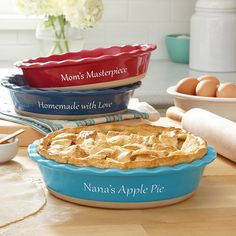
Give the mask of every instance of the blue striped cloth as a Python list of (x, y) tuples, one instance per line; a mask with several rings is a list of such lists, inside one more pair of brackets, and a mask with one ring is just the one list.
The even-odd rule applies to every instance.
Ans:
[(151, 121), (155, 121), (159, 119), (161, 114), (151, 106), (145, 102), (141, 102), (140, 103), (138, 99), (132, 98), (129, 104), (128, 109), (125, 113), (95, 118), (91, 118), (87, 119), (73, 121), (63, 120), (54, 120), (42, 119), (20, 115), (15, 112), (10, 100), (8, 99), (4, 99), (1, 106), (0, 111), (0, 118), (6, 120), (30, 126), (41, 133), (45, 134), (68, 127), (91, 125), (103, 123), (113, 122), (125, 120), (138, 119), (142, 118), (143, 119), (147, 119)]

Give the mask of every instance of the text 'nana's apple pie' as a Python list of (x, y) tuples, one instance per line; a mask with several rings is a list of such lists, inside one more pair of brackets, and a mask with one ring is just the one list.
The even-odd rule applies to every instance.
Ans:
[(201, 138), (178, 128), (170, 128), (148, 125), (129, 126), (117, 124), (101, 124), (99, 125), (70, 128), (66, 128), (49, 134), (41, 140), (37, 151), (44, 157), (60, 163), (66, 163), (78, 166), (89, 166), (101, 168), (118, 168), (122, 169), (143, 168), (149, 168), (161, 166), (172, 166), (181, 163), (188, 163), (201, 158), (207, 153), (207, 143)]

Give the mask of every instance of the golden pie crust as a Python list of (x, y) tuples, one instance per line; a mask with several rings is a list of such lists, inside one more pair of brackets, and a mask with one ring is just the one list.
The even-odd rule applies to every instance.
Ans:
[(161, 166), (172, 166), (181, 163), (188, 163), (201, 158), (207, 153), (207, 143), (203, 139), (185, 131), (179, 128), (169, 128), (157, 126), (147, 125), (130, 126), (117, 124), (100, 124), (100, 125), (66, 128), (49, 134), (45, 137), (41, 139), (38, 148), (39, 154), (48, 159), (54, 160), (60, 163), (66, 163), (81, 166), (91, 166), (101, 168), (118, 168), (122, 169), (143, 168), (149, 168)]

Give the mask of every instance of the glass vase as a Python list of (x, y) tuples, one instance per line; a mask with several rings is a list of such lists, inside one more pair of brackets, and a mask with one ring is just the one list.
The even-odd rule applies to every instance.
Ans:
[(72, 28), (66, 24), (63, 29), (63, 35), (60, 31), (60, 29), (57, 29), (57, 33), (55, 33), (55, 30), (51, 27), (45, 27), (45, 22), (43, 21), (38, 24), (38, 25), (36, 29), (36, 38), (38, 39), (40, 54), (42, 56), (46, 56), (54, 54), (59, 54), (67, 52), (78, 51), (82, 50), (84, 47), (84, 45), (83, 30), (76, 28)]

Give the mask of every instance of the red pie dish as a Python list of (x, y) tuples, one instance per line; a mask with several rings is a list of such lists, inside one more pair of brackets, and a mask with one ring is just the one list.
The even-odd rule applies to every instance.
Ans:
[(144, 78), (147, 71), (151, 52), (156, 49), (156, 45), (152, 44), (135, 44), (137, 45), (114, 46), (107, 48), (99, 48), (92, 50), (84, 50), (77, 52), (73, 52), (57, 55), (53, 55), (46, 57), (41, 57), (22, 61), (14, 63), (17, 67), (22, 69), (24, 76), (28, 85), (35, 88), (70, 90), (77, 89), (81, 90), (105, 88), (117, 87), (134, 83)]

